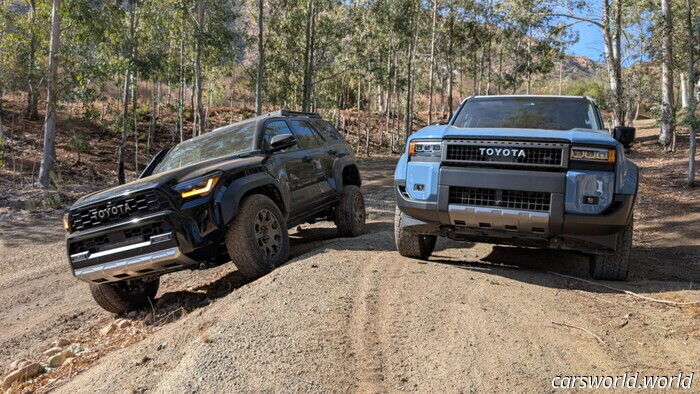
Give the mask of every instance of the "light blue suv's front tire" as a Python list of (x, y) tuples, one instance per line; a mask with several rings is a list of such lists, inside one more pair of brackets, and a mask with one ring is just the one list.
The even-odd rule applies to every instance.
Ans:
[(615, 281), (624, 281), (627, 279), (632, 246), (633, 226), (633, 221), (630, 222), (618, 237), (616, 252), (610, 255), (591, 255), (589, 268), (591, 276), (596, 279)]
[(402, 223), (406, 215), (397, 207), (395, 213), (395, 220), (394, 229), (396, 246), (399, 253), (405, 257), (427, 260), (434, 250), (437, 239), (437, 235), (424, 235), (407, 232), (402, 225)]

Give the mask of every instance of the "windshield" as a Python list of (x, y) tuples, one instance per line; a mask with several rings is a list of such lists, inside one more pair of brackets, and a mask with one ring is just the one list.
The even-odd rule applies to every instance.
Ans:
[(205, 135), (188, 140), (181, 143), (172, 148), (153, 173), (159, 173), (219, 157), (251, 151), (254, 149), (255, 133), (257, 122), (250, 122), (228, 126), (213, 131)]
[(470, 99), (465, 102), (453, 124), (457, 127), (468, 128), (516, 128), (562, 130), (568, 130), (577, 128), (601, 130), (595, 107), (587, 100), (550, 97), (495, 97)]

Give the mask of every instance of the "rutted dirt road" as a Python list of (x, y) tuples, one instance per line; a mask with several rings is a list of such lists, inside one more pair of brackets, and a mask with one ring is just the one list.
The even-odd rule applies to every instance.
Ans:
[[(441, 241), (428, 265), (397, 255), (393, 242), (392, 160), (363, 162), (362, 171), (369, 216), (368, 233), (355, 239), (336, 239), (331, 222), (304, 226), (292, 232), (293, 260), (257, 282), (245, 283), (230, 263), (209, 271), (184, 272), (164, 277), (156, 308), (170, 311), (182, 307), (178, 317), (149, 327), (145, 340), (104, 353), (90, 369), (52, 385), (62, 392), (129, 391), (135, 392), (230, 391), (421, 391), (450, 392), (484, 390), (546, 391), (556, 375), (620, 375), (627, 371), (654, 374), (696, 373), (694, 385), (700, 385), (700, 306), (672, 307), (549, 274), (548, 270), (588, 279), (586, 259), (573, 254), (477, 244), (459, 244)], [(87, 286), (71, 278), (65, 260), (59, 216), (13, 220), (0, 225), (0, 322), (0, 369), (19, 357), (37, 358), (56, 337), (99, 337), (98, 330), (114, 318), (93, 305)], [(676, 239), (674, 248), (636, 237), (630, 281), (612, 285), (641, 294), (676, 301), (700, 300), (698, 238)], [(584, 328), (599, 336), (604, 344), (582, 330), (555, 325), (554, 321)], [(651, 225), (639, 220), (640, 235)]]

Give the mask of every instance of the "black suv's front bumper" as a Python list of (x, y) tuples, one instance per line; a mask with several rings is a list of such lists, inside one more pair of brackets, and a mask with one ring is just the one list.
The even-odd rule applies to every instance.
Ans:
[[(221, 253), (221, 244), (223, 240), (223, 233), (208, 223), (212, 209), (210, 203), (205, 203), (192, 210), (180, 211), (168, 210), (144, 216), (129, 218), (130, 220), (73, 233), (67, 237), (67, 248), (69, 263), (76, 278), (92, 283), (103, 283), (134, 279), (140, 277), (157, 275), (188, 268), (194, 268), (199, 261), (208, 261), (217, 258)], [(201, 219), (197, 220), (193, 219), (193, 215)]]

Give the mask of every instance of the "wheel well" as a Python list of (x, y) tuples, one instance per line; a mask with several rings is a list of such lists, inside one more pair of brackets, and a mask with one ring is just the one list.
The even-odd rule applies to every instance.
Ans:
[(360, 174), (358, 168), (354, 165), (347, 165), (343, 170), (342, 177), (342, 181), (343, 185), (354, 185), (360, 187), (361, 185), (361, 179)]
[(275, 186), (271, 185), (265, 185), (250, 190), (244, 194), (241, 198), (241, 202), (247, 197), (254, 194), (260, 194), (264, 195), (272, 200), (279, 208), (283, 215), (287, 216), (287, 212), (284, 205), (283, 199), (279, 190)]

